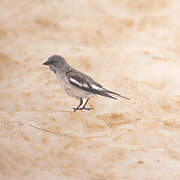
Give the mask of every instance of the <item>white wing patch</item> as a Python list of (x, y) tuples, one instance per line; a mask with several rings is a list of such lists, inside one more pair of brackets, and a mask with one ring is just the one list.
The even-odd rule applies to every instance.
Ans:
[(93, 84), (91, 84), (92, 89), (95, 89), (99, 91), (104, 91), (104, 89)]
[(70, 81), (75, 84), (81, 87), (84, 87), (83, 84), (82, 84), (76, 80), (71, 77), (70, 76)]
[[(80, 87), (86, 88), (90, 88), (88, 85), (89, 84), (83, 83), (83, 84), (75, 79), (71, 77), (68, 79), (73, 83)], [(104, 91), (104, 89), (94, 84), (90, 84), (91, 88), (96, 90), (100, 91)]]
[(89, 88), (89, 86), (87, 84), (83, 83), (83, 84), (78, 81), (77, 80), (72, 78), (73, 77), (70, 77), (70, 81), (80, 87)]
[(86, 84), (83, 84), (83, 87), (88, 88), (90, 87)]

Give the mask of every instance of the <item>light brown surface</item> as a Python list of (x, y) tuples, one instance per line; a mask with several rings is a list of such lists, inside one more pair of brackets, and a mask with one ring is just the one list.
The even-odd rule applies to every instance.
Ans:
[[(0, 116), (0, 180), (47, 180), (51, 179), (56, 180), (114, 180), (125, 179), (150, 180), (154, 179), (163, 180), (180, 179), (180, 59), (180, 8), (180, 0), (123, 0), (119, 1), (91, 0), (55, 0), (51, 1), (39, 0), (26, 1), (20, 0), (0, 0)], [(132, 101), (116, 101), (100, 97), (92, 98), (88, 105), (96, 111), (72, 113), (72, 108), (80, 102), (67, 96), (59, 84), (54, 74), (41, 64), (52, 54), (59, 54), (65, 57), (71, 65), (90, 75), (107, 88), (130, 98)], [(63, 133), (68, 136), (50, 134), (34, 128), (31, 125), (58, 133)]]

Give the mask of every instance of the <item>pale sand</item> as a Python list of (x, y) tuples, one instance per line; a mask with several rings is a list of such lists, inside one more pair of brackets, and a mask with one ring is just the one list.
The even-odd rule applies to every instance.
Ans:
[[(39, 0), (26, 1), (20, 0), (0, 0), (0, 117), (0, 180), (7, 180), (86, 180), (117, 180), (121, 179), (136, 180), (180, 180), (180, 36), (180, 0), (174, 0), (113, 0), (109, 1), (101, 0), (55, 0), (51, 1)], [(91, 99), (88, 106), (93, 107), (95, 111), (72, 112), (72, 107), (78, 106), (78, 101), (67, 96), (59, 84), (54, 74), (41, 64), (52, 54), (59, 54), (65, 57), (72, 66), (88, 74), (107, 88), (130, 98), (131, 101), (122, 100), (117, 101), (101, 97), (96, 97)], [(48, 130), (62, 135), (55, 135), (35, 129), (30, 124)]]

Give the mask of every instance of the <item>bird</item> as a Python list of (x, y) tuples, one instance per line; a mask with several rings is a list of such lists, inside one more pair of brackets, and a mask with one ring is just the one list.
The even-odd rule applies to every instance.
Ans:
[(87, 108), (86, 106), (88, 102), (89, 98), (95, 95), (98, 95), (106, 97), (117, 100), (121, 98), (125, 99), (130, 100), (130, 99), (115, 92), (109, 90), (105, 88), (100, 84), (95, 81), (94, 79), (70, 66), (62, 56), (58, 55), (52, 55), (42, 64), (48, 66), (49, 66), (50, 70), (55, 73), (57, 78), (62, 86), (65, 90), (68, 95), (72, 97), (80, 100), (80, 104), (77, 107), (73, 108), (75, 113), (78, 110), (90, 110), (94, 108)]

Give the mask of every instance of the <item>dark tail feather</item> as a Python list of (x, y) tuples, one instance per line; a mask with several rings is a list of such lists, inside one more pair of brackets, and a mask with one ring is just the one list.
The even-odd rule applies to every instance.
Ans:
[[(117, 93), (110, 91), (106, 89), (105, 88), (105, 92), (108, 93), (116, 95), (125, 99), (130, 100), (130, 99)], [(117, 98), (116, 97), (116, 99), (117, 99)]]
[(95, 94), (107, 97), (114, 99), (118, 100), (116, 99), (119, 99), (110, 95), (104, 91), (99, 91), (94, 89), (90, 91), (94, 93), (95, 93)]

